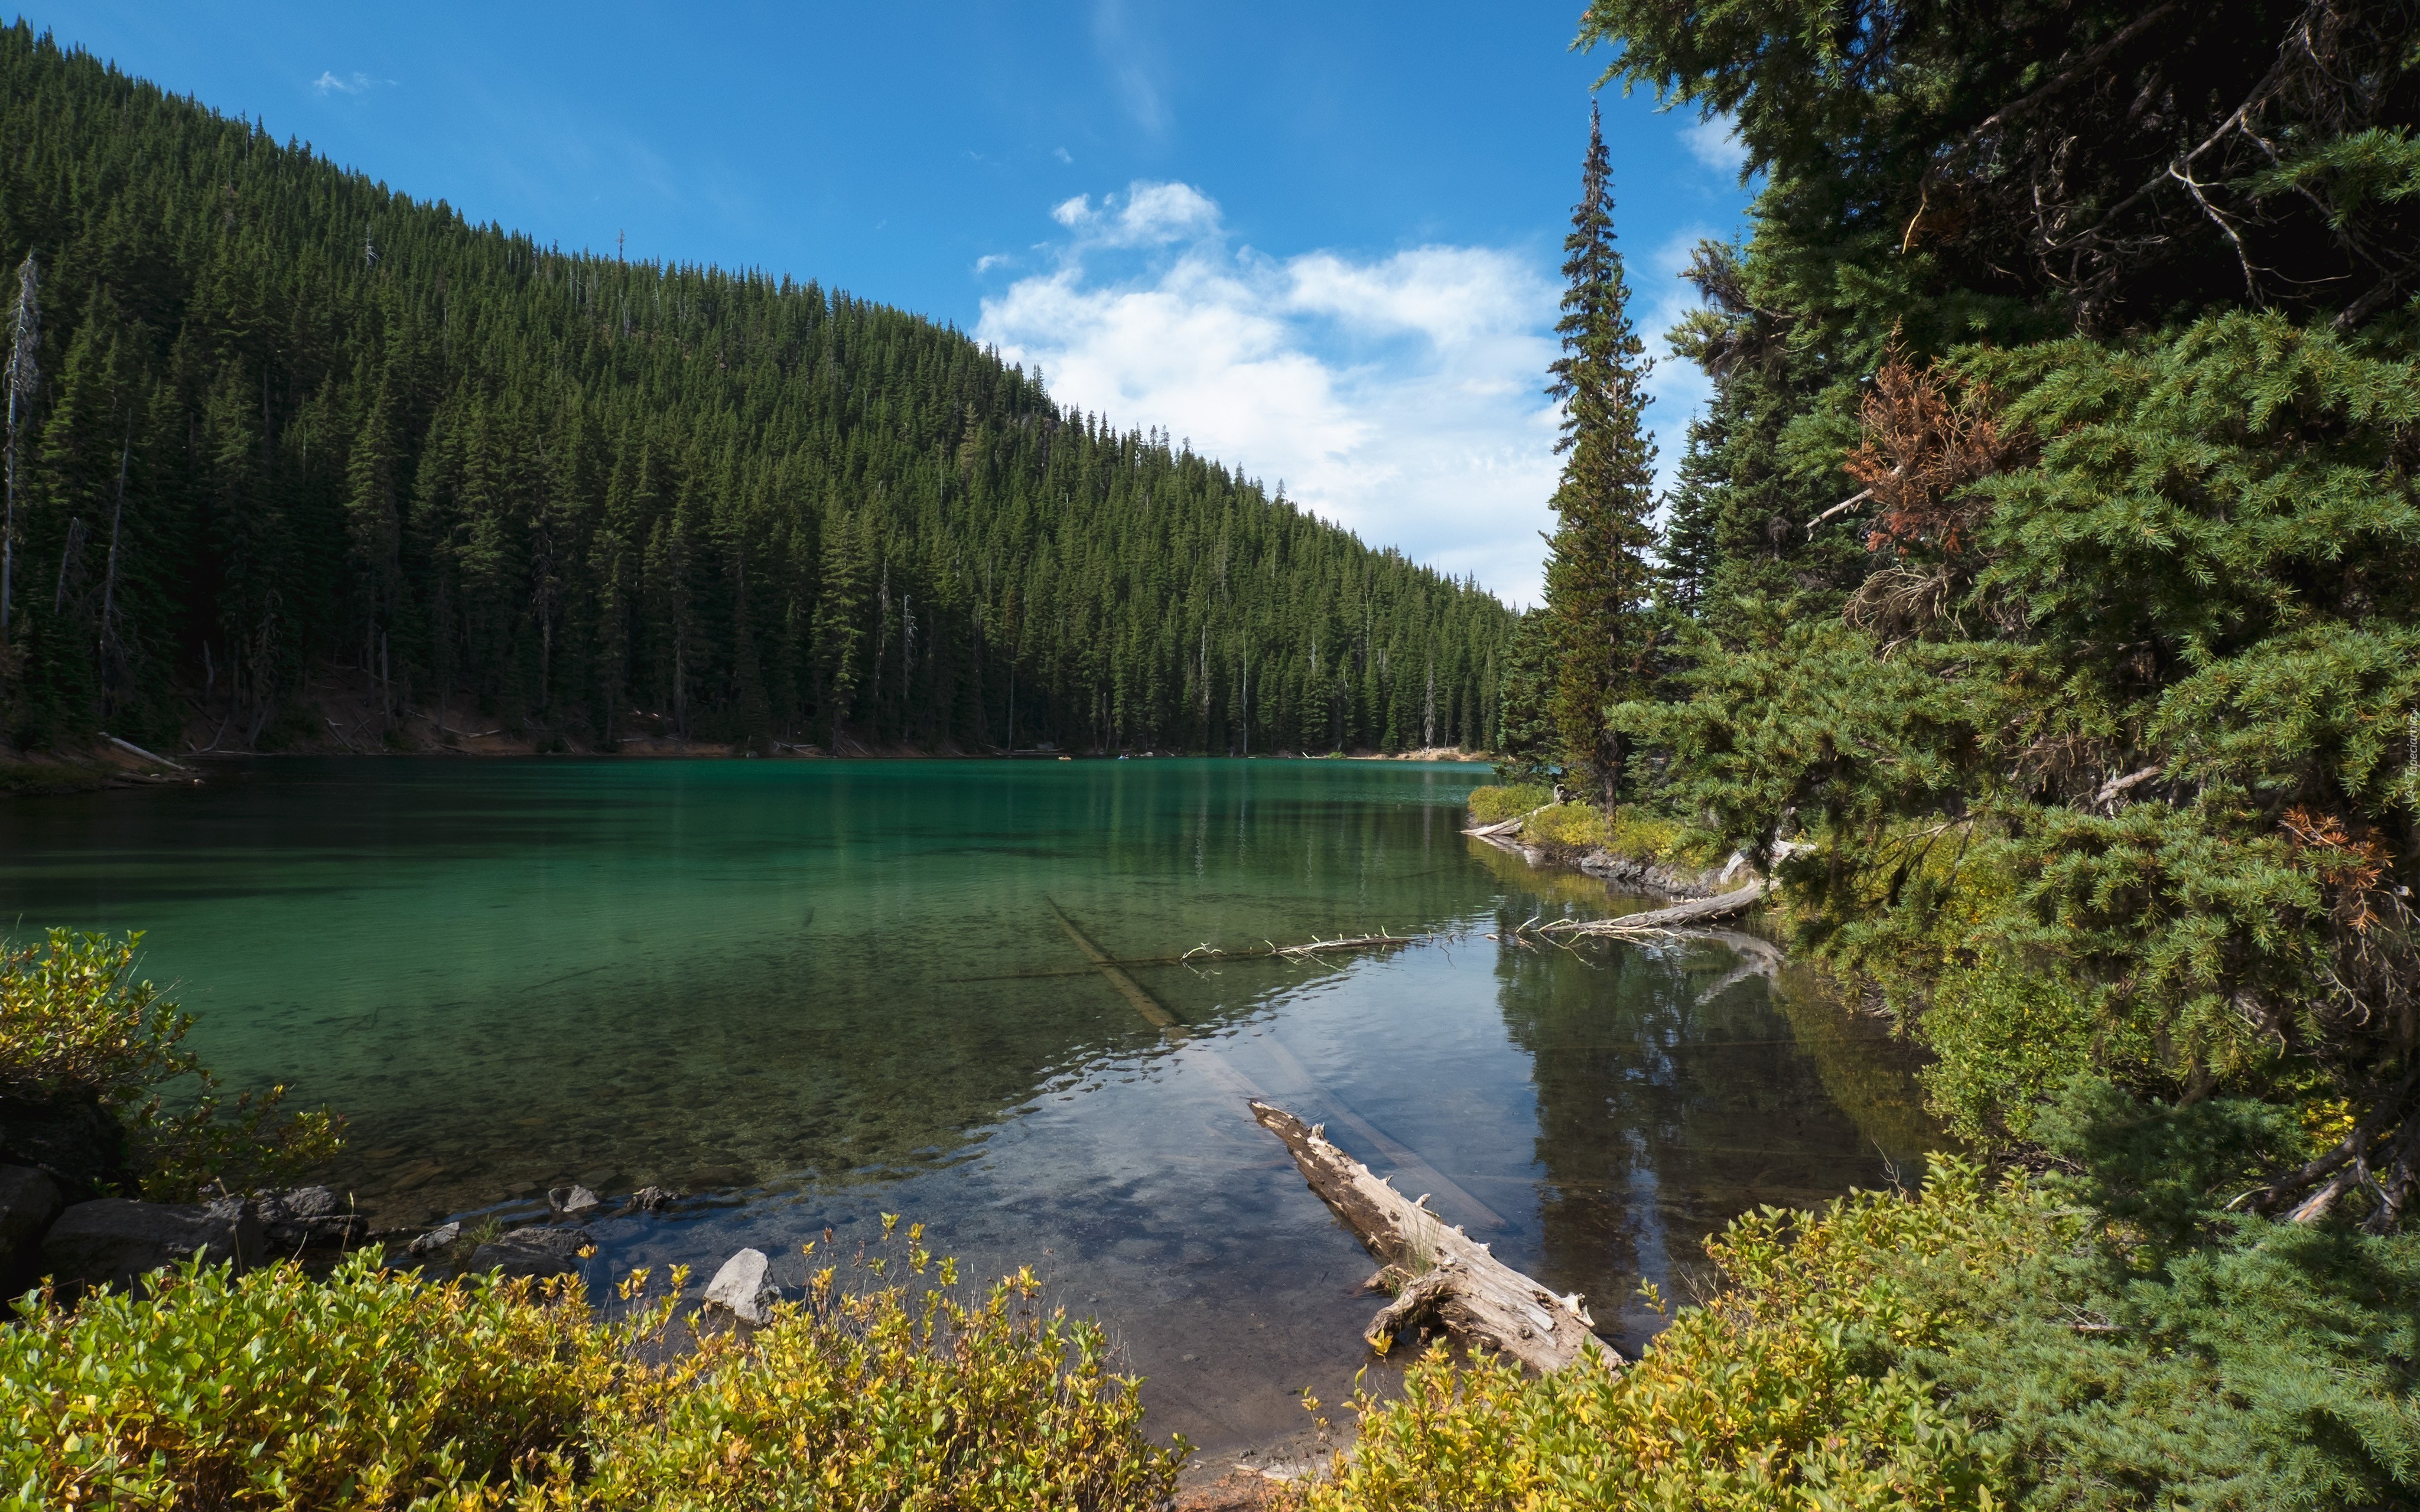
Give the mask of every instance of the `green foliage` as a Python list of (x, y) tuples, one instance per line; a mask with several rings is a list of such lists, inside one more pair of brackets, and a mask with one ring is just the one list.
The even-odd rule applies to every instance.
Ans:
[(1771, 1209), (1745, 1215), (1709, 1246), (1727, 1283), (1708, 1305), (1683, 1309), (1637, 1362), (1617, 1372), (1579, 1365), (1540, 1381), (1525, 1381), (1518, 1368), (1485, 1359), (1460, 1370), (1438, 1350), (1415, 1366), (1401, 1402), (1358, 1399), (1361, 1427), (1354, 1457), (1307, 1499), (1313, 1512), (1503, 1508), (1965, 1508), (2005, 1504), (2007, 1468), (1977, 1443), (1973, 1425), (1942, 1407), (1920, 1380), (1895, 1367), (1900, 1355), (1943, 1338), (1955, 1315), (1910, 1305), (1904, 1284), (1883, 1261), (1922, 1270), (2004, 1259), (2036, 1239), (2006, 1219), (1971, 1167), (1944, 1164), (1921, 1199), (1866, 1193), (1835, 1202), (1821, 1217), (1803, 1219)]
[(287, 1263), (235, 1277), (228, 1268), (189, 1264), (154, 1277), (147, 1296), (107, 1291), (70, 1311), (29, 1301), (15, 1326), (0, 1331), (0, 1504), (15, 1512), (70, 1504), (376, 1507), (428, 1504), (524, 1473), (535, 1457), (566, 1443), (592, 1396), (612, 1389), (616, 1371), (610, 1334), (591, 1327), (577, 1286), (475, 1281), (442, 1287), (378, 1270), (374, 1253), (353, 1256), (323, 1285)]
[(1475, 825), (1488, 825), (1521, 816), (1552, 802), (1552, 791), (1542, 784), (1512, 784), (1477, 787), (1472, 790), (1466, 802)]
[(206, 707), (203, 743), (240, 750), (289, 739), (305, 671), (373, 692), (389, 725), (411, 710), (609, 745), (635, 731), (737, 741), (849, 736), (887, 743), (1320, 750), (1493, 742), (1513, 616), (1491, 595), (1361, 543), (1170, 436), (1128, 431), (1053, 404), (1037, 379), (950, 329), (810, 283), (567, 252), (426, 205), (57, 46), (21, 23), (0, 38), (0, 256), (39, 255), (45, 312), (16, 544), (20, 592), (0, 715), (23, 740), (71, 739), (99, 726), (147, 743), (182, 731), (192, 690)]
[(1614, 230), (1609, 162), (1594, 110), (1582, 193), (1566, 243), (1564, 315), (1559, 325), (1565, 355), (1554, 364), (1553, 394), (1567, 405), (1558, 450), (1568, 456), (1554, 501), (1558, 516), (1545, 569), (1544, 614), (1554, 654), (1546, 702), (1559, 748), (1599, 792), (1608, 810), (1619, 799), (1625, 757), (1619, 731), (1606, 725), (1606, 707), (1637, 690), (1653, 634), (1646, 610), (1653, 578), (1645, 557), (1653, 545), (1652, 446), (1640, 424), (1650, 363), (1627, 312), (1629, 294)]
[[(240, 1094), (230, 1104), (217, 1090), (216, 1079), (182, 1043), (194, 1020), (134, 973), (140, 933), (118, 938), (61, 929), (49, 932), (41, 945), (0, 943), (0, 1090), (39, 1099), (62, 1095), (94, 1095), (128, 1126), (146, 1196), (168, 1199), (187, 1197), (210, 1185), (241, 1192), (271, 1184), (327, 1159), (336, 1149), (339, 1122), (328, 1110), (283, 1113), (284, 1087)], [(172, 1112), (163, 1103), (169, 1094), (178, 1100)]]
[(1593, 806), (1575, 802), (1565, 802), (1549, 807), (1528, 818), (1522, 829), (1522, 839), (1534, 843), (1574, 852), (1605, 846), (1609, 835), (1601, 811)]
[(1503, 665), (1497, 704), (1497, 775), (1509, 782), (1528, 783), (1559, 776), (1564, 771), (1559, 758), (1559, 741), (1551, 713), (1555, 671), (1554, 625), (1544, 609), (1531, 609), (1517, 620)]
[(2102, 1086), (2071, 1088), (2059, 1103), (2054, 1146), (2101, 1163), (2097, 1184), (2061, 1179), (1987, 1189), (1975, 1166), (1940, 1158), (1922, 1194), (1857, 1193), (1810, 1215), (1761, 1210), (1708, 1243), (1723, 1284), (1702, 1306), (1682, 1310), (1637, 1364), (1615, 1375), (1576, 1368), (1539, 1381), (1486, 1359), (1459, 1370), (1439, 1351), (1417, 1366), (1400, 1401), (1361, 1398), (1362, 1432), (1355, 1457), (1306, 1499), (1321, 1512), (1439, 1507), (2349, 1507), (2405, 1505), (2420, 1487), (2420, 1240), (2378, 1239), (2225, 1217), (2205, 1183), (2224, 1194), (2283, 1131), (2257, 1106), (2164, 1108), (2136, 1104)]
[(624, 1284), (625, 1316), (597, 1321), (577, 1281), (428, 1283), (356, 1255), (323, 1285), (283, 1264), (241, 1276), (189, 1265), (155, 1278), (149, 1297), (106, 1294), (70, 1313), (32, 1301), (0, 1346), (0, 1508), (70, 1504), (551, 1508), (768, 1506), (1109, 1508), (1151, 1504), (1169, 1494), (1184, 1449), (1153, 1449), (1141, 1435), (1135, 1381), (1110, 1374), (1099, 1330), (1038, 1308), (1039, 1283), (1021, 1272), (975, 1300), (954, 1294), (954, 1268), (933, 1260), (911, 1229), (905, 1275), (923, 1278), (851, 1290), (819, 1272), (803, 1304), (786, 1304), (753, 1335), (680, 1323), (681, 1272), (652, 1299), (644, 1271)]

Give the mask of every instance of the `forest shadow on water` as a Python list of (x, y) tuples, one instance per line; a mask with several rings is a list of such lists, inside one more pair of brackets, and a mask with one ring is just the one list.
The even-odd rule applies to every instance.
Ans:
[[(1362, 1364), (1370, 1263), (1241, 1106), (1248, 1088), (1313, 1119), (1383, 1174), (1407, 1150), (1449, 1185), (1434, 1204), (1558, 1289), (1586, 1292), (1604, 1333), (1634, 1352), (1657, 1325), (1634, 1294), (1641, 1279), (1683, 1296), (1706, 1234), (1755, 1203), (1806, 1204), (1916, 1166), (1934, 1135), (1898, 1043), (1836, 1010), (1748, 934), (1545, 949), (1507, 943), (1512, 926), (1537, 914), (1629, 909), (1590, 879), (1536, 872), (1459, 834), (1461, 798), (1483, 768), (1364, 762), (791, 763), (292, 761), (228, 765), (199, 789), (116, 793), (0, 805), (0, 910), (23, 925), (147, 930), (146, 967), (203, 1016), (196, 1045), (237, 1087), (278, 1080), (351, 1120), (336, 1180), (384, 1227), (541, 1207), (545, 1190), (575, 1180), (612, 1196), (660, 1183), (708, 1200), (596, 1222), (597, 1279), (637, 1264), (711, 1266), (743, 1243), (775, 1256), (777, 1279), (801, 1281), (805, 1241), (871, 1233), (886, 1211), (929, 1225), (929, 1242), (977, 1277), (1032, 1263), (1063, 1303), (1104, 1319), (1147, 1385), (1154, 1427), (1218, 1448), (1300, 1429), (1303, 1389), (1335, 1401)], [(1380, 928), (1425, 938), (1384, 952), (1301, 963), (1239, 952)], [(1083, 943), (1125, 963), (1124, 985), (1092, 964)]]

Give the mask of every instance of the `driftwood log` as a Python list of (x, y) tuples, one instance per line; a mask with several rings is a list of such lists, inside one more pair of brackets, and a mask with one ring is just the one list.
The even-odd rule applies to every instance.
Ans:
[(1692, 900), (1644, 912), (1594, 920), (1557, 919), (1536, 927), (1535, 933), (1577, 937), (1622, 937), (1661, 932), (1738, 915), (1763, 900), (1771, 886), (1770, 879), (1761, 878), (1743, 887), (1711, 897)]
[(1621, 1364), (1619, 1354), (1593, 1335), (1593, 1322), (1577, 1293), (1563, 1297), (1495, 1259), (1487, 1247), (1425, 1208), (1426, 1196), (1408, 1198), (1287, 1111), (1256, 1100), (1249, 1106), (1256, 1120), (1284, 1143), (1304, 1179), (1383, 1266), (1373, 1283), (1395, 1282), (1397, 1295), (1373, 1319), (1364, 1337), (1373, 1350), (1386, 1353), (1399, 1332), (1433, 1318), (1466, 1346), (1494, 1349), (1544, 1375), (1590, 1357), (1608, 1369)]

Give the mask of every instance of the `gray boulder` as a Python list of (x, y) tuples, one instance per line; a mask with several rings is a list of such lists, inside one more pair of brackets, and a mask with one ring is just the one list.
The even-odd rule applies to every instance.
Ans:
[(12, 1293), (35, 1276), (41, 1238), (66, 1205), (55, 1180), (48, 1173), (31, 1166), (0, 1165), (0, 1284)]
[(567, 1187), (551, 1189), (548, 1194), (551, 1208), (554, 1212), (564, 1214), (576, 1214), (600, 1206), (600, 1200), (595, 1192), (581, 1184), (575, 1183)]
[(459, 1221), (452, 1221), (428, 1231), (412, 1240), (405, 1247), (408, 1254), (416, 1257), (425, 1257), (451, 1247), (460, 1238), (461, 1227)]
[(260, 1195), (256, 1200), (266, 1242), (272, 1250), (287, 1254), (313, 1248), (349, 1249), (365, 1238), (369, 1226), (366, 1217), (345, 1211), (334, 1194), (325, 1186), (311, 1186)]
[(579, 1251), (593, 1242), (588, 1233), (582, 1228), (535, 1227), (513, 1230), (478, 1248), (472, 1257), (470, 1271), (480, 1273), (497, 1269), (505, 1279), (551, 1276), (576, 1273), (580, 1268)]
[(38, 1168), (49, 1173), (68, 1201), (80, 1201), (99, 1196), (105, 1191), (130, 1185), (132, 1178), (125, 1131), (116, 1116), (92, 1093), (37, 1098), (15, 1095), (0, 1096), (0, 1161)]
[(39, 1267), (67, 1288), (83, 1288), (109, 1286), (132, 1288), (137, 1278), (157, 1269), (187, 1260), (199, 1251), (208, 1265), (232, 1261), (238, 1273), (258, 1265), (265, 1257), (261, 1227), (251, 1199), (232, 1198), (206, 1204), (165, 1204), (103, 1197), (69, 1206), (42, 1239)]
[(747, 1323), (760, 1325), (768, 1320), (770, 1306), (781, 1299), (778, 1289), (766, 1284), (769, 1262), (765, 1253), (753, 1248), (742, 1248), (724, 1263), (708, 1286), (704, 1299), (708, 1305), (723, 1307)]

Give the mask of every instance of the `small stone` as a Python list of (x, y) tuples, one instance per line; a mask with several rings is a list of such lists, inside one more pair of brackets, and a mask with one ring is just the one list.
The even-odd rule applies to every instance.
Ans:
[(601, 1201), (595, 1193), (585, 1186), (575, 1182), (571, 1186), (552, 1189), (548, 1194), (551, 1208), (556, 1212), (566, 1214), (582, 1212), (599, 1206)]
[(104, 1197), (68, 1207), (43, 1239), (39, 1257), (42, 1270), (69, 1287), (132, 1286), (143, 1274), (192, 1258), (198, 1250), (206, 1265), (232, 1261), (238, 1273), (260, 1263), (264, 1254), (262, 1230), (252, 1200), (235, 1197), (207, 1204), (162, 1204)]
[(539, 1227), (513, 1230), (478, 1248), (472, 1257), (470, 1269), (474, 1272), (500, 1271), (504, 1278), (542, 1277), (576, 1273), (580, 1264), (579, 1252), (593, 1242), (587, 1232), (582, 1228)]
[(419, 1236), (406, 1246), (407, 1252), (414, 1256), (426, 1256), (452, 1246), (460, 1237), (461, 1225), (458, 1220), (444, 1224)]
[(0, 1166), (0, 1282), (14, 1295), (18, 1282), (31, 1278), (42, 1236), (66, 1205), (56, 1181), (47, 1172), (28, 1166)]
[(730, 1257), (720, 1269), (706, 1289), (705, 1300), (708, 1305), (721, 1305), (747, 1323), (761, 1325), (768, 1320), (769, 1301), (778, 1300), (778, 1291), (767, 1286), (766, 1278), (769, 1264), (767, 1255), (753, 1248), (744, 1248)]
[(649, 1185), (640, 1189), (630, 1196), (627, 1210), (651, 1212), (659, 1211), (670, 1204), (680, 1199), (683, 1194), (660, 1186)]

